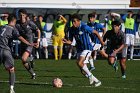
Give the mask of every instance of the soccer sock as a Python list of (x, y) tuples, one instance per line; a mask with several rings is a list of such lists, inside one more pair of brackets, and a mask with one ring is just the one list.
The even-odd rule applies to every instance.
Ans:
[(128, 47), (125, 47), (125, 54), (127, 58), (127, 53)]
[(99, 82), (99, 80), (94, 76), (93, 75), (93, 79), (95, 82)]
[(97, 56), (97, 51), (95, 51), (94, 58), (92, 59), (96, 60)]
[(48, 56), (48, 51), (49, 50), (45, 49), (45, 57), (47, 60)]
[(62, 57), (63, 51), (63, 47), (61, 47), (63, 46), (59, 47), (59, 59), (63, 58)]
[(130, 59), (133, 59), (133, 56), (134, 48), (135, 47), (131, 46), (130, 51)]
[(31, 75), (35, 75), (34, 71), (33, 70), (28, 62), (24, 63), (24, 66)]
[(57, 46), (54, 47), (54, 52), (55, 60), (58, 60), (58, 53)]
[(10, 72), (9, 70), (9, 77), (10, 89), (13, 89), (14, 88), (15, 78), (15, 72)]
[(72, 53), (69, 53), (68, 55), (68, 59), (71, 59)]
[(13, 84), (12, 86), (11, 84), (10, 89), (13, 90), (14, 88)]
[(94, 64), (93, 59), (89, 59), (90, 66), (93, 67), (94, 67)]
[(92, 74), (87, 67), (87, 65), (85, 63), (84, 66), (82, 68), (86, 73), (89, 77), (91, 74)]

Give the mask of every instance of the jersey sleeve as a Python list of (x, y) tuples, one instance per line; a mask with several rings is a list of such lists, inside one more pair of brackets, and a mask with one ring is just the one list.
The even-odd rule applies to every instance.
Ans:
[(122, 19), (125, 23), (127, 15), (127, 14), (126, 14), (122, 16)]
[(34, 22), (30, 21), (29, 21), (29, 24), (32, 30), (35, 31), (39, 28), (37, 26)]
[(88, 26), (89, 25), (86, 25), (84, 26), (85, 30), (86, 31), (90, 34), (92, 34), (94, 29), (93, 28)]
[(126, 40), (124, 32), (121, 32), (121, 36), (122, 40), (121, 38), (121, 44), (124, 44)]
[(13, 28), (13, 30), (12, 34), (14, 38), (17, 37), (21, 36), (20, 35), (18, 30), (16, 29), (18, 28)]
[(105, 27), (101, 24), (98, 24), (99, 28), (102, 29)]

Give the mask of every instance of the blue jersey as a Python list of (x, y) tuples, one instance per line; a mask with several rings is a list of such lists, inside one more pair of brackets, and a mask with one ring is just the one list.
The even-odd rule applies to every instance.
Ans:
[[(87, 23), (87, 25), (93, 28), (97, 31), (99, 32), (97, 33), (102, 32), (103, 32), (103, 30), (104, 26), (99, 23), (93, 22), (95, 23)], [(95, 34), (90, 34), (90, 35), (92, 42), (94, 42), (96, 44), (101, 44), (99, 39), (98, 38)]]
[(92, 50), (93, 48), (90, 42), (90, 39), (89, 34), (91, 34), (92, 33), (94, 29), (86, 25), (85, 23), (81, 22), (80, 25), (81, 26), (77, 28), (73, 27), (70, 28), (70, 40), (73, 41), (73, 36), (75, 38), (76, 42), (77, 51), (80, 52), (82, 52), (84, 50)]

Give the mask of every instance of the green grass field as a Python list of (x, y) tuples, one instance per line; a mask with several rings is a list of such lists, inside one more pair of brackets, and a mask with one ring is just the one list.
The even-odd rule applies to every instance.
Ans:
[[(15, 89), (16, 93), (140, 93), (140, 61), (127, 61), (127, 77), (125, 80), (121, 78), (120, 66), (118, 72), (115, 72), (113, 68), (112, 67), (108, 65), (106, 60), (97, 60), (95, 63), (96, 69), (93, 71), (92, 72), (96, 77), (102, 81), (102, 86), (95, 88), (94, 86), (90, 86), (89, 83), (88, 79), (83, 76), (80, 72), (75, 62), (77, 60), (63, 60), (59, 61), (49, 60), (35, 60), (35, 71), (37, 75), (37, 78), (34, 80), (30, 79), (30, 75), (28, 73), (24, 68), (22, 65), (20, 60), (16, 60), (15, 62), (16, 72), (16, 80)], [(5, 70), (3, 66), (1, 64), (0, 69), (0, 93), (8, 93), (9, 89), (8, 83), (6, 82), (8, 79), (8, 74)], [(52, 80), (57, 77), (61, 78), (64, 84), (62, 88), (59, 89), (52, 87)]]

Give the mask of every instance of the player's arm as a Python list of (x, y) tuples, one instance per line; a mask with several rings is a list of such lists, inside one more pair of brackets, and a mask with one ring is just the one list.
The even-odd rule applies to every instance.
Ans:
[(95, 30), (93, 30), (93, 33), (97, 36), (100, 41), (103, 46), (104, 44), (104, 43), (98, 32)]
[(102, 37), (104, 37), (104, 36), (106, 32), (106, 28), (104, 27), (103, 29), (102, 27), (103, 33)]
[(66, 18), (61, 15), (59, 15), (63, 21), (63, 23), (65, 23), (66, 25), (67, 21)]
[(117, 53), (122, 50), (125, 46), (125, 34), (123, 32), (121, 36), (122, 38), (121, 42), (120, 40), (121, 44), (120, 47), (114, 51)]
[(101, 24), (99, 24), (100, 29), (103, 31), (102, 38), (104, 36), (106, 32), (106, 28)]
[(111, 16), (118, 17), (120, 20), (121, 15), (120, 17), (120, 14), (112, 12), (111, 15)]
[(123, 49), (125, 45), (126, 44), (122, 44), (119, 48), (114, 51), (116, 53), (117, 53)]
[(30, 43), (21, 36), (20, 35), (18, 30), (16, 30), (18, 29), (14, 27), (12, 35), (13, 35), (13, 38), (17, 38), (24, 43), (30, 46), (32, 46), (34, 45)]
[(36, 47), (38, 48), (39, 46), (40, 38), (41, 34), (39, 29), (36, 30), (38, 34), (37, 45)]
[(21, 36), (19, 36), (18, 39), (24, 43), (30, 46), (32, 46), (32, 44), (30, 43)]
[(31, 30), (32, 28), (34, 32), (35, 30), (37, 33), (37, 38), (38, 36), (37, 42), (35, 47), (38, 48), (39, 46), (40, 39), (41, 33), (38, 27), (36, 26), (34, 22), (30, 21)]
[(124, 14), (126, 15), (123, 15), (122, 19), (125, 23), (126, 17), (127, 19), (128, 14)]
[(63, 43), (68, 44), (72, 44), (71, 40), (63, 39)]

